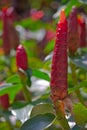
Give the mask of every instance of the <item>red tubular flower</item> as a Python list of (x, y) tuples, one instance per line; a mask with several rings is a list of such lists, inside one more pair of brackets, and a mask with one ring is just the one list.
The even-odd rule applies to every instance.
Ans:
[(17, 68), (19, 69), (20, 68), (24, 70), (27, 70), (28, 68), (28, 62), (27, 55), (25, 49), (22, 45), (19, 45), (16, 52), (16, 60)]
[(0, 106), (4, 109), (8, 109), (9, 105), (9, 98), (8, 94), (7, 94), (0, 96)]
[(80, 45), (78, 46), (82, 47), (86, 47), (86, 25), (84, 17), (80, 17), (78, 20), (79, 26), (79, 33), (80, 41)]
[(72, 9), (72, 10), (69, 17), (69, 21), (68, 34), (68, 42), (69, 52), (72, 54), (74, 54), (78, 48), (79, 43), (79, 39), (78, 26), (77, 12), (77, 8), (74, 6)]
[(65, 15), (64, 10), (62, 10), (60, 16), (60, 21), (58, 22), (56, 34), (56, 41), (53, 55), (51, 73), (51, 80), (50, 84), (51, 88), (51, 95), (53, 102), (56, 102), (58, 100), (63, 100), (67, 95), (67, 69), (68, 65), (67, 60), (67, 29), (68, 31), (67, 25), (67, 21)]
[(8, 26), (8, 22), (7, 9), (5, 9), (7, 8), (3, 9), (3, 15), (2, 13), (3, 23), (3, 47), (5, 55), (8, 55), (10, 52), (10, 46), (8, 34), (8, 28), (9, 30)]

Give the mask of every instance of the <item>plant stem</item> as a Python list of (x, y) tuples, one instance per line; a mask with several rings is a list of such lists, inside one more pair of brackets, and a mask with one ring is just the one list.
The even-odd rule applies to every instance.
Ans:
[(84, 105), (85, 105), (84, 102), (83, 98), (81, 94), (80, 90), (76, 90), (76, 94), (80, 102)]
[(60, 124), (63, 130), (70, 130), (70, 127), (66, 118), (64, 114), (61, 109), (61, 105), (62, 101), (57, 101), (55, 105), (54, 103), (55, 107), (56, 113), (58, 121)]
[(23, 85), (22, 89), (24, 96), (24, 97), (27, 102), (31, 102), (31, 95), (29, 91), (26, 86), (27, 86), (27, 78), (26, 74), (24, 70), (19, 69), (18, 71), (19, 77), (20, 75), (22, 85)]
[(22, 90), (26, 101), (31, 102), (31, 95), (27, 88), (25, 87), (27, 86), (23, 86)]
[[(76, 74), (76, 69), (75, 65), (71, 62), (70, 63), (72, 74), (73, 81), (76, 86), (78, 83), (77, 77)], [(84, 101), (79, 89), (75, 91), (76, 94), (80, 102), (84, 105), (85, 105), (84, 102)]]
[(9, 130), (14, 130), (10, 122), (11, 121), (6, 120), (7, 128), (8, 126)]

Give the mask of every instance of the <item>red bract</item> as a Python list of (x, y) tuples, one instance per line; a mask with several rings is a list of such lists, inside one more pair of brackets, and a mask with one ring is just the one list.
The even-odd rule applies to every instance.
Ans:
[(68, 42), (69, 52), (72, 54), (74, 54), (78, 48), (79, 42), (79, 38), (78, 29), (78, 25), (77, 12), (77, 8), (74, 6), (72, 9), (72, 10), (69, 17), (69, 21), (68, 34)]
[(68, 65), (67, 60), (67, 28), (68, 30), (67, 26), (67, 22), (64, 11), (62, 9), (60, 16), (60, 21), (58, 22), (56, 34), (56, 41), (54, 49), (53, 57), (52, 62), (51, 78), (50, 87), (51, 85), (51, 94), (53, 102), (56, 102), (58, 100), (63, 100), (67, 95), (67, 69)]
[(19, 69), (20, 68), (24, 70), (27, 70), (28, 68), (28, 62), (27, 55), (25, 49), (22, 45), (19, 45), (16, 52), (16, 60), (17, 68)]
[(31, 18), (34, 20), (38, 20), (42, 18), (43, 18), (44, 14), (44, 12), (42, 11), (36, 11), (31, 14)]
[(2, 15), (3, 13), (2, 19), (3, 17), (3, 47), (5, 55), (8, 55), (9, 54), (11, 49), (16, 49), (19, 44), (19, 37), (17, 31), (16, 31), (14, 26), (12, 17), (9, 15), (9, 11), (6, 7), (5, 9), (4, 7), (3, 11)]
[(8, 34), (8, 28), (9, 30), (8, 26), (8, 22), (7, 9), (3, 9), (3, 15), (2, 13), (3, 17), (2, 15), (3, 23), (3, 47), (5, 55), (8, 55), (10, 52), (10, 46)]
[(79, 26), (79, 33), (80, 41), (80, 45), (78, 46), (82, 47), (86, 47), (86, 25), (84, 17), (80, 17), (78, 20)]
[[(5, 95), (0, 96), (0, 107), (6, 110), (6, 108), (7, 110), (10, 105), (9, 101), (9, 97), (8, 94), (3, 94)], [(0, 85), (3, 85), (5, 83), (1, 82), (0, 81)]]
[(53, 40), (51, 39), (55, 38), (55, 32), (51, 30), (47, 30), (45, 38), (47, 41)]
[(4, 109), (8, 109), (9, 105), (9, 98), (8, 94), (7, 94), (0, 96), (0, 106)]

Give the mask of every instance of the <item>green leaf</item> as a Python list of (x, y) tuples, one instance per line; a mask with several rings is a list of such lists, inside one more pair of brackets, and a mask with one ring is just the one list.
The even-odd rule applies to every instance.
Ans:
[(52, 125), (52, 123), (55, 118), (56, 117), (52, 114), (47, 113), (47, 114), (42, 115), (38, 115), (34, 117), (32, 117), (32, 118), (28, 120), (22, 125), (21, 130), (42, 130)]
[(4, 29), (3, 28), (3, 22), (0, 18), (0, 30)]
[(65, 9), (66, 15), (67, 16), (68, 16), (72, 8), (72, 6), (80, 7), (82, 4), (79, 0), (70, 0), (67, 5)]
[(33, 57), (30, 58), (29, 56), (29, 66), (33, 68), (41, 68), (43, 65), (43, 63), (39, 58)]
[(21, 90), (22, 86), (21, 84), (17, 84), (13, 85), (9, 83), (2, 85), (0, 85), (0, 95), (8, 94), (10, 99), (11, 104), (12, 103), (17, 93)]
[(31, 110), (32, 110), (33, 106), (34, 105), (27, 105), (19, 109), (13, 109), (12, 112), (13, 115), (16, 116), (17, 120), (18, 119), (23, 123), (27, 120), (29, 119)]
[(21, 82), (20, 78), (18, 74), (14, 74), (16, 75), (13, 75), (8, 78), (7, 78), (6, 82), (9, 83), (21, 83)]
[(28, 18), (17, 22), (15, 22), (15, 27), (17, 25), (21, 25), (22, 27), (27, 28), (30, 30), (34, 31), (40, 29), (44, 27), (48, 28), (49, 26), (49, 24), (42, 22), (44, 21), (38, 20), (37, 21), (32, 19), (33, 18)]
[(50, 93), (49, 91), (48, 93), (46, 93), (39, 98), (35, 100), (32, 102), (34, 106), (38, 104), (44, 103), (44, 104), (48, 103), (46, 104), (52, 104), (52, 102), (50, 98), (49, 99)]
[(16, 91), (16, 92), (20, 90), (22, 87), (22, 85), (20, 84), (13, 85), (11, 84), (4, 84), (6, 85), (1, 85), (0, 88), (0, 95), (6, 94), (6, 93), (10, 94), (12, 91)]
[(78, 0), (81, 2), (87, 5), (87, 0)]
[(70, 93), (74, 92), (80, 88), (85, 87), (87, 87), (87, 80), (85, 80), (83, 81), (74, 87), (68, 89), (68, 93), (70, 94)]
[(9, 129), (6, 122), (0, 122), (0, 130), (9, 130)]
[(61, 0), (61, 4), (65, 4), (71, 0)]
[(87, 47), (83, 47), (85, 48), (80, 48), (80, 51), (83, 53), (87, 53)]
[(50, 104), (46, 103), (44, 104), (39, 104), (33, 107), (32, 111), (31, 112), (31, 116), (30, 114), (31, 117), (41, 114), (49, 113), (53, 113), (53, 106)]
[(86, 70), (87, 70), (87, 54), (77, 57), (73, 58), (71, 58), (71, 61), (77, 66)]
[(73, 109), (74, 117), (76, 121), (76, 122), (78, 125), (82, 125), (82, 126), (86, 124), (87, 122), (87, 108), (80, 103), (76, 104), (75, 104)]
[(76, 125), (70, 130), (86, 130), (80, 126)]
[(30, 68), (26, 70), (27, 78), (28, 78), (27, 80), (27, 84), (30, 88), (31, 85), (31, 82), (32, 70)]
[(13, 105), (12, 103), (12, 109), (16, 109), (14, 110), (19, 109), (20, 109), (28, 105), (28, 103), (23, 101), (16, 101), (16, 103), (15, 101)]
[(32, 71), (32, 75), (38, 78), (45, 79), (43, 80), (50, 81), (50, 79), (47, 73), (41, 71), (36, 69), (33, 69)]
[(0, 39), (0, 47), (2, 45), (3, 41), (4, 40)]
[[(36, 49), (36, 44), (35, 40), (25, 40), (23, 41), (22, 42), (22, 43), (26, 50), (27, 54), (29, 58), (29, 59), (33, 57), (36, 57), (37, 56)], [(30, 63), (30, 60), (29, 61)]]
[(55, 42), (55, 40), (51, 40), (46, 46), (44, 50), (45, 53), (49, 53), (49, 52), (53, 51)]

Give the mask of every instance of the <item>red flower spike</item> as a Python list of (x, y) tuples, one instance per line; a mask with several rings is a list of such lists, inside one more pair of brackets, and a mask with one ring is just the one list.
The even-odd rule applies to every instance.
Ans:
[(78, 48), (79, 44), (79, 39), (78, 26), (77, 12), (77, 8), (74, 6), (72, 9), (72, 10), (69, 17), (69, 21), (68, 34), (68, 45), (70, 54), (74, 55), (74, 54)]
[(9, 105), (9, 98), (8, 94), (7, 94), (0, 96), (0, 105), (3, 109), (7, 110), (5, 109), (8, 109)]
[(84, 17), (80, 17), (78, 20), (79, 26), (79, 31), (80, 43), (80, 47), (86, 47), (86, 25)]
[(10, 52), (10, 46), (8, 34), (9, 27), (8, 26), (8, 19), (7, 12), (7, 8), (3, 9), (3, 15), (2, 13), (3, 23), (3, 47), (5, 55), (8, 55)]
[(67, 95), (67, 69), (68, 65), (67, 60), (67, 30), (68, 30), (67, 26), (67, 22), (64, 11), (63, 9), (60, 16), (60, 20), (57, 26), (56, 35), (56, 41), (55, 45), (54, 50), (52, 61), (51, 80), (50, 84), (51, 88), (51, 96), (54, 103), (58, 100), (63, 100)]
[(17, 68), (19, 69), (20, 68), (24, 70), (27, 70), (28, 68), (28, 62), (27, 55), (25, 49), (22, 45), (19, 45), (16, 52), (16, 60)]

